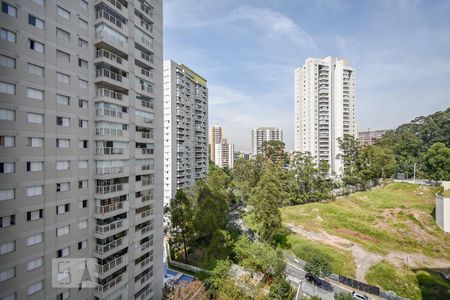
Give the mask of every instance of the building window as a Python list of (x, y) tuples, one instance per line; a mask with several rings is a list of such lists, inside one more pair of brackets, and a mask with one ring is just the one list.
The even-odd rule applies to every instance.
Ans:
[(15, 277), (16, 275), (16, 271), (15, 267), (12, 267), (12, 268), (5, 270), (1, 272), (0, 273), (0, 282), (3, 282), (10, 279)]
[(84, 29), (87, 29), (88, 27), (88, 22), (80, 18), (79, 19), (79, 26)]
[(63, 183), (57, 183), (56, 187), (56, 191), (59, 192), (68, 192), (70, 189), (70, 184), (69, 182), (65, 182)]
[(88, 101), (86, 100), (79, 99), (79, 107), (84, 109), (88, 108)]
[(79, 3), (80, 7), (86, 10), (88, 9), (88, 2), (84, 0), (80, 0)]
[(43, 288), (43, 281), (40, 281), (28, 287), (27, 291), (27, 295), (31, 295), (36, 293), (42, 290)]
[(4, 40), (8, 41), (12, 43), (16, 43), (17, 36), (16, 33), (11, 31), (4, 28), (1, 28), (0, 34), (0, 38), (3, 40)]
[(70, 146), (70, 140), (68, 139), (57, 139), (56, 142), (56, 147), (59, 148), (69, 148)]
[(2, 55), (0, 55), (0, 65), (4, 67), (12, 69), (16, 69), (16, 59), (8, 56)]
[(42, 148), (44, 144), (44, 138), (32, 137), (28, 137), (27, 146), (34, 148)]
[(88, 42), (80, 38), (79, 37), (78, 43), (79, 47), (86, 49), (87, 49), (88, 45)]
[(57, 59), (64, 61), (68, 63), (70, 63), (70, 54), (63, 51), (57, 50), (56, 55)]
[(67, 226), (63, 226), (56, 229), (56, 236), (60, 237), (61, 236), (68, 235), (70, 231), (70, 225), (65, 225)]
[(29, 48), (40, 53), (44, 53), (44, 44), (31, 39), (29, 39)]
[(67, 19), (68, 21), (70, 18), (70, 12), (68, 10), (61, 8), (63, 7), (57, 6), (57, 14), (63, 18)]
[(61, 95), (57, 94), (56, 97), (56, 103), (59, 104), (66, 105), (67, 107), (70, 103), (70, 98), (69, 96)]
[(65, 257), (69, 255), (70, 253), (70, 247), (64, 247), (66, 248), (59, 249), (57, 252), (57, 258)]
[(86, 69), (88, 69), (88, 61), (87, 61), (83, 59), (79, 58), (79, 67)]
[(65, 300), (70, 298), (70, 290), (67, 290), (57, 295), (57, 300)]
[(38, 220), (43, 218), (43, 209), (37, 209), (39, 210), (35, 210), (27, 212), (27, 221), (33, 221)]
[(70, 204), (64, 204), (62, 205), (58, 205), (56, 208), (56, 214), (60, 215), (70, 211)]
[(80, 180), (78, 183), (79, 189), (84, 189), (88, 187), (88, 180)]
[(7, 14), (8, 15), (13, 17), (17, 17), (17, 8), (13, 6), (8, 3), (3, 1), (2, 4), (2, 12)]
[(33, 172), (42, 171), (43, 169), (43, 162), (27, 162), (27, 172)]
[(43, 258), (41, 257), (27, 262), (27, 271), (30, 271), (42, 266), (43, 264)]
[(79, 206), (80, 210), (82, 208), (87, 208), (88, 200), (83, 200), (79, 202)]
[(82, 128), (88, 128), (88, 121), (86, 120), (79, 120), (79, 127)]
[(16, 91), (16, 85), (14, 84), (9, 83), (5, 82), (0, 82), (0, 93), (8, 94), (13, 95), (15, 95)]
[(80, 140), (79, 143), (79, 148), (82, 149), (87, 149), (88, 147), (88, 140)]
[(64, 117), (57, 117), (56, 122), (57, 120), (56, 124), (60, 126), (67, 127), (71, 126), (70, 125), (70, 118)]
[(79, 79), (79, 87), (85, 89), (89, 88), (88, 87), (88, 82), (85, 80)]
[(71, 83), (70, 82), (70, 77), (69, 75), (58, 72), (56, 74), (57, 81), (60, 82), (67, 84)]
[(2, 255), (15, 251), (15, 241), (10, 241), (12, 242), (8, 242), (0, 244), (0, 255)]
[(81, 169), (87, 169), (88, 167), (88, 161), (86, 160), (79, 160), (78, 163), (78, 168)]
[(27, 113), (27, 121), (28, 123), (37, 124), (43, 124), (44, 117), (43, 114), (29, 113)]
[(3, 174), (15, 173), (15, 163), (13, 162), (0, 162), (0, 173)]
[(79, 250), (87, 248), (87, 244), (88, 242), (87, 240), (83, 240), (83, 241), (78, 242), (78, 250)]
[(15, 137), (13, 136), (0, 136), (0, 147), (15, 147)]
[(29, 13), (28, 19), (28, 23), (33, 26), (40, 29), (44, 29), (44, 21), (30, 14)]
[(12, 200), (15, 199), (15, 190), (13, 189), (8, 189), (6, 190), (0, 190), (0, 201)]
[(59, 28), (56, 28), (56, 36), (65, 40), (70, 41), (70, 33), (66, 31)]
[(43, 186), (30, 186), (32, 187), (27, 187), (26, 193), (27, 197), (30, 197), (43, 195)]
[(86, 220), (82, 220), (84, 221), (80, 221), (78, 224), (78, 229), (83, 230), (81, 229), (86, 229), (88, 224), (88, 221)]
[(0, 228), (4, 228), (9, 227), (13, 225), (15, 225), (15, 215), (12, 215), (8, 216), (0, 217)]
[(70, 161), (66, 160), (67, 161), (57, 161), (56, 164), (56, 169), (59, 170), (68, 170), (70, 167)]
[(44, 67), (39, 66), (29, 63), (28, 64), (28, 72), (33, 75), (41, 77), (45, 76), (44, 75)]
[(32, 88), (27, 88), (27, 97), (32, 99), (43, 100), (44, 96), (44, 92), (45, 91)]
[(30, 246), (41, 243), (43, 240), (43, 235), (44, 234), (41, 233), (28, 237), (26, 242), (27, 246)]
[(31, 0), (34, 2), (39, 5), (44, 6), (45, 6), (45, 0)]
[(13, 121), (15, 120), (15, 111), (13, 110), (4, 109), (0, 109), (0, 120)]

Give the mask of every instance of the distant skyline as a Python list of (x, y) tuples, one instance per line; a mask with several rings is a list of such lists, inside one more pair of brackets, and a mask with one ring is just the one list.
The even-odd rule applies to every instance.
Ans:
[(347, 60), (356, 70), (356, 111), (359, 131), (393, 128), (420, 115), (425, 115), (450, 107), (450, 40), (447, 35), (450, 30), (450, 1), (400, 0), (377, 0), (369, 1), (347, 0), (266, 0), (164, 0), (164, 57), (187, 65), (208, 80), (209, 94), (209, 125), (220, 124), (230, 141), (235, 144), (237, 150), (251, 150), (251, 129), (259, 127), (277, 127), (283, 129), (287, 149), (293, 149), (294, 113), (294, 70), (303, 64), (308, 57), (336, 56)]

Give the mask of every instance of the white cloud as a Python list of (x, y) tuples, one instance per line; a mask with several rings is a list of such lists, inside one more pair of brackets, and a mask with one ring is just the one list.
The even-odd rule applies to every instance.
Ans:
[(221, 105), (226, 104), (237, 103), (242, 104), (246, 102), (250, 102), (253, 100), (252, 96), (246, 94), (233, 88), (226, 86), (217, 85), (211, 84), (213, 85), (209, 85), (209, 103), (212, 105)]

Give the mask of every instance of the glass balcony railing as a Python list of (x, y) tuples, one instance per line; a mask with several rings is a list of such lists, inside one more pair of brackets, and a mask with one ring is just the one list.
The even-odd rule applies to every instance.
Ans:
[(109, 232), (115, 230), (122, 228), (125, 226), (125, 221), (123, 220), (119, 220), (109, 224), (103, 225), (96, 225), (95, 229), (95, 233), (100, 234), (104, 234)]
[(96, 244), (96, 249), (95, 251), (100, 254), (103, 254), (115, 249), (116, 248), (124, 244), (124, 237), (118, 239), (104, 245)]
[(123, 101), (126, 96), (127, 98), (127, 96), (121, 93), (111, 90), (103, 88), (99, 88), (98, 90), (97, 88), (96, 95), (98, 97), (106, 97), (111, 98), (117, 100)]
[(96, 20), (102, 18), (107, 20), (111, 23), (120, 28), (124, 28), (125, 26), (125, 24), (121, 21), (113, 16), (111, 14), (104, 10), (100, 10), (96, 12)]
[(123, 82), (123, 80), (122, 75), (119, 74), (111, 71), (107, 69), (101, 68), (96, 70), (96, 77), (106, 77), (119, 82)]
[(107, 116), (111, 117), (118, 118), (122, 119), (123, 117), (123, 113), (120, 111), (109, 109), (96, 109), (96, 116)]
[(123, 135), (123, 131), (118, 129), (104, 128), (96, 128), (96, 135), (99, 136), (109, 136), (122, 137)]
[(121, 155), (129, 153), (127, 148), (120, 148), (106, 147), (104, 148), (96, 148), (96, 154), (99, 155)]
[(111, 261), (106, 264), (102, 265), (97, 264), (96, 266), (96, 270), (99, 274), (103, 275), (104, 274), (110, 270), (118, 266), (124, 262), (124, 255), (122, 255)]
[(120, 183), (122, 184), (117, 184), (106, 186), (97, 186), (96, 189), (96, 193), (99, 194), (106, 194), (123, 191), (124, 189), (124, 184)]
[(116, 211), (124, 208), (126, 203), (125, 201), (121, 201), (115, 203), (106, 205), (98, 206), (95, 207), (95, 212), (99, 214), (104, 214)]

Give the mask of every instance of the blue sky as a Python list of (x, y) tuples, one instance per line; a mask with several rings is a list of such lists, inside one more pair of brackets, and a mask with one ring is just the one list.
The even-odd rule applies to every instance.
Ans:
[(287, 148), (293, 149), (294, 113), (294, 69), (303, 64), (307, 57), (337, 56), (347, 59), (357, 72), (357, 119), (360, 130), (391, 128), (406, 122), (419, 115), (424, 115), (450, 107), (450, 1), (425, 0), (205, 0), (164, 0), (164, 58), (185, 64), (196, 71), (208, 80), (209, 94), (209, 124), (222, 124), (224, 135), (236, 144), (236, 149), (250, 150), (250, 132), (252, 128), (262, 126), (275, 126), (283, 129)]

